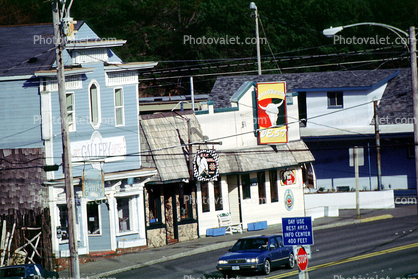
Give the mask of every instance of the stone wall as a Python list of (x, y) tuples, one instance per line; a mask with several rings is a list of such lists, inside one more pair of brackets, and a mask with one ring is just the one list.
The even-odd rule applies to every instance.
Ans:
[(178, 229), (178, 233), (179, 241), (186, 241), (196, 239), (198, 238), (197, 227), (197, 223), (193, 223), (189, 224), (179, 225)]
[(148, 248), (154, 248), (164, 246), (166, 245), (166, 240), (167, 242), (166, 235), (166, 229), (164, 228), (158, 228), (156, 229), (149, 229), (147, 232), (147, 242)]

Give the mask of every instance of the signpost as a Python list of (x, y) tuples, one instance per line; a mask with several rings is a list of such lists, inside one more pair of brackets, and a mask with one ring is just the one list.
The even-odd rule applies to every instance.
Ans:
[[(308, 260), (308, 254), (303, 246), (313, 245), (313, 239), (312, 220), (310, 216), (306, 217), (302, 217), (282, 218), (283, 246), (300, 246), (296, 253), (297, 263), (300, 269), (299, 276), (300, 279), (307, 279), (309, 278), (307, 270)], [(294, 251), (296, 250), (294, 247)]]
[(308, 256), (304, 248), (302, 247), (300, 248), (299, 249), (297, 255), (297, 263), (300, 270), (299, 277), (301, 279), (308, 279), (309, 277), (307, 272), (308, 260)]

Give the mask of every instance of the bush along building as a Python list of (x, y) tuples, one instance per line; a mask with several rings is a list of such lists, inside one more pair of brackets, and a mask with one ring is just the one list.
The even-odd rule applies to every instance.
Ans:
[[(76, 202), (76, 223), (78, 239), (78, 251), (80, 255), (122, 249), (142, 249), (146, 247), (146, 230), (143, 189), (145, 182), (157, 171), (152, 168), (142, 168), (139, 155), (138, 86), (138, 71), (156, 66), (154, 62), (133, 63), (124, 63), (110, 48), (124, 45), (125, 40), (102, 40), (81, 20), (75, 25), (76, 35), (68, 41), (64, 52), (66, 101), (71, 143), (71, 156)], [(44, 165), (57, 165), (60, 169), (47, 173), (43, 184), (48, 194), (47, 202), (51, 216), (52, 249), (56, 257), (69, 257), (68, 242), (68, 228), (62, 164), (62, 150), (61, 127), (53, 40), (34, 40), (34, 38), (50, 38), (53, 34), (52, 24), (0, 27), (1, 43), (1, 58), (3, 62), (0, 74), (1, 113), (4, 120), (0, 126), (3, 139), (0, 144), (0, 148), (43, 148), (45, 159)]]

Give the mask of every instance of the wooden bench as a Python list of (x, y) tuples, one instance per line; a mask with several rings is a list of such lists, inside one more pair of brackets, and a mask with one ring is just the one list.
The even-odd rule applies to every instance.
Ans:
[(242, 224), (240, 223), (233, 223), (232, 221), (232, 217), (230, 212), (226, 213), (224, 213), (218, 214), (219, 227), (225, 227), (225, 233), (233, 235), (232, 234), (235, 232), (243, 233), (242, 232)]

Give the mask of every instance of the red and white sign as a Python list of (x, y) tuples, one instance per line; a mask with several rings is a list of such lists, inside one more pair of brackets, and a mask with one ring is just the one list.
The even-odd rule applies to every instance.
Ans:
[(308, 255), (303, 247), (302, 247), (298, 250), (297, 257), (297, 263), (301, 271), (305, 271), (307, 269), (308, 261)]

